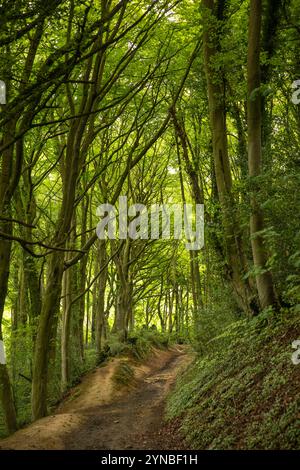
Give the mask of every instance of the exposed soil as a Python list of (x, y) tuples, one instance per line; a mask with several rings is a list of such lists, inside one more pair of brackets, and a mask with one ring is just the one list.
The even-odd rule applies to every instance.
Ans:
[(138, 449), (181, 449), (185, 447), (176, 432), (168, 432), (168, 428), (164, 426), (163, 417), (166, 397), (175, 380), (178, 373), (190, 363), (192, 356), (183, 345), (166, 350), (154, 350), (149, 360), (142, 364), (134, 363), (128, 359), (135, 372), (134, 386), (130, 388), (126, 387), (117, 390), (112, 379), (117, 366), (125, 358), (111, 360), (106, 366), (98, 368), (84, 377), (80, 385), (71, 390), (67, 398), (59, 405), (54, 414), (40, 420), (19, 431), (12, 436), (0, 442), (0, 449), (71, 449), (107, 449), (111, 450)]

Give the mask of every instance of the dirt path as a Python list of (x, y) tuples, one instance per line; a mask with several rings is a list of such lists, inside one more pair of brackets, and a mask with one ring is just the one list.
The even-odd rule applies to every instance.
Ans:
[(143, 364), (131, 364), (135, 373), (135, 386), (131, 389), (116, 390), (113, 384), (112, 377), (121, 359), (114, 359), (106, 365), (85, 376), (81, 384), (73, 389), (67, 399), (63, 401), (54, 414), (38, 421), (0, 442), (0, 449), (105, 449), (175, 449), (184, 446), (174, 434), (166, 435), (163, 426), (163, 416), (166, 396), (174, 383), (177, 375), (182, 369), (186, 368), (192, 357), (187, 351), (185, 347), (178, 346), (166, 351), (156, 350), (148, 361)]

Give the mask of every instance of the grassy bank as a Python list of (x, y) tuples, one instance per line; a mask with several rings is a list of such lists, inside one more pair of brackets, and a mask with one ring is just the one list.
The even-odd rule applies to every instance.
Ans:
[(249, 321), (239, 321), (234, 323), (219, 336), (208, 343), (206, 354), (198, 357), (193, 365), (179, 381), (168, 402), (167, 415), (169, 420), (173, 420), (179, 423), (180, 431), (190, 447), (197, 449), (300, 449), (300, 365), (293, 365), (291, 358), (293, 352), (292, 342), (300, 337), (300, 327), (299, 314), (286, 312), (274, 320), (272, 315), (266, 315), (262, 318)]

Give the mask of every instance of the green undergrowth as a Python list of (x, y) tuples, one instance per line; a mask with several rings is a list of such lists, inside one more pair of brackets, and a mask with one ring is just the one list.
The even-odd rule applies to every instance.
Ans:
[(105, 355), (105, 359), (111, 356), (127, 356), (139, 361), (145, 360), (152, 352), (153, 348), (164, 349), (169, 346), (170, 340), (168, 336), (155, 330), (140, 330), (131, 334), (125, 342), (120, 341), (117, 336), (112, 335), (104, 347)]
[(116, 388), (121, 388), (125, 386), (129, 386), (134, 384), (135, 379), (134, 374), (134, 370), (131, 366), (127, 361), (123, 360), (118, 365), (112, 377), (113, 382)]
[(134, 370), (128, 362), (128, 359), (132, 359), (136, 361), (142, 361), (148, 358), (154, 349), (152, 348), (161, 349), (167, 348), (170, 340), (167, 336), (155, 330), (141, 330), (129, 336), (126, 342), (122, 343), (115, 337), (111, 337), (107, 347), (105, 349), (109, 355), (125, 357), (125, 359), (121, 361), (117, 367), (112, 379), (117, 389), (118, 388), (133, 385), (135, 381)]
[(187, 372), (181, 377), (168, 401), (167, 418), (171, 420), (180, 418), (180, 431), (190, 446), (195, 449), (300, 449), (300, 365), (293, 365), (291, 358), (293, 352), (292, 342), (300, 338), (300, 325), (299, 314), (286, 312), (275, 318), (270, 313), (249, 321), (237, 321), (230, 326), (220, 335), (207, 344), (207, 353), (197, 358)]

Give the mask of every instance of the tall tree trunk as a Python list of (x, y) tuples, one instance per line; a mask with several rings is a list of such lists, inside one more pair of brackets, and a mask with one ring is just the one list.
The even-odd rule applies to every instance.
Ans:
[[(0, 176), (0, 215), (9, 219), (11, 216), (11, 200), (17, 183), (17, 179), (12, 189), (10, 184), (12, 179), (13, 173), (14, 145), (10, 145), (3, 153), (1, 157)], [(10, 380), (6, 364), (0, 364), (0, 398), (4, 412), (4, 416), (7, 430), (10, 434), (15, 431), (17, 427), (17, 422), (16, 413)], [(4, 311), (6, 295), (7, 295), (9, 274), (12, 244), (10, 240), (0, 239), (0, 340), (3, 341), (2, 332), (2, 323)], [(16, 119), (9, 121), (3, 130), (3, 144), (8, 143), (14, 139), (16, 128)], [(0, 222), (0, 230), (9, 235), (13, 234), (12, 222)], [(18, 155), (22, 157), (22, 152)], [(21, 149), (20, 144), (17, 148)]]
[[(3, 132), (3, 145), (6, 149), (1, 156), (0, 179), (0, 214), (5, 217), (11, 218), (11, 202), (15, 191), (18, 185), (22, 172), (24, 151), (23, 144), (23, 130), (27, 128), (28, 124), (32, 119), (35, 114), (41, 96), (37, 96), (34, 105), (29, 107), (20, 120), (20, 118), (24, 110), (26, 100), (21, 106), (11, 119), (7, 123), (4, 127)], [(8, 373), (6, 365), (0, 365), (0, 396), (4, 410), (6, 426), (9, 432), (13, 432), (17, 427), (17, 423), (15, 407)], [(19, 87), (20, 97), (30, 78), (36, 55), (42, 37), (45, 15), (41, 16), (31, 40), (25, 60)], [(4, 240), (0, 240), (0, 338), (2, 341), (2, 322), (4, 310), (4, 305), (7, 292), (11, 247), (11, 243)], [(9, 45), (6, 49), (7, 68), (6, 66), (5, 79), (8, 93), (10, 89), (12, 56)], [(11, 236), (13, 232), (12, 223), (0, 224), (0, 228), (7, 234)], [(19, 135), (18, 139), (15, 138)]]
[(106, 241), (104, 240), (99, 240), (97, 249), (98, 253), (97, 259), (98, 259), (98, 269), (103, 269), (103, 271), (101, 273), (98, 280), (96, 293), (97, 297), (96, 306), (95, 333), (96, 351), (99, 356), (102, 346), (102, 339), (104, 331), (105, 317), (105, 294), (107, 279), (108, 270), (107, 266), (104, 270), (103, 267), (107, 262)]
[[(181, 144), (183, 160), (185, 165), (185, 169), (189, 179), (194, 201), (197, 204), (204, 204), (203, 188), (200, 186), (197, 173), (189, 157), (188, 144), (188, 137), (185, 128), (184, 121), (177, 116), (176, 110), (174, 107), (172, 114), (176, 138), (177, 136), (177, 152), (179, 169), (179, 173), (182, 201), (184, 205), (186, 201), (183, 177), (183, 167), (180, 152), (180, 144)], [(190, 275), (192, 287), (193, 303), (193, 323), (195, 332), (197, 332), (199, 325), (200, 313), (203, 308), (203, 304), (200, 273), (199, 266), (199, 250), (189, 250), (190, 262)]]
[[(10, 434), (17, 430), (17, 422), (16, 413), (10, 380), (6, 364), (0, 364), (0, 399), (4, 413), (4, 417), (7, 430)], [(7, 292), (9, 272), (10, 255), (11, 247), (11, 242), (3, 240), (0, 240), (0, 341), (3, 341), (2, 328), (2, 321), (4, 310), (4, 305)], [(5, 231), (9, 230), (8, 224), (3, 224)]]
[[(84, 329), (85, 307), (86, 297), (83, 295), (79, 301), (78, 315), (77, 328), (77, 332), (80, 356), (81, 361), (85, 360), (84, 359)], [(83, 198), (81, 210), (82, 210), (81, 225), (81, 247), (85, 247), (86, 241), (87, 219), (89, 204), (89, 199), (87, 196), (85, 201)], [(87, 266), (88, 256), (84, 256), (80, 261), (79, 276), (79, 292), (84, 292), (86, 284)]]
[(173, 290), (170, 289), (168, 292), (168, 333), (171, 334), (173, 330), (173, 307), (174, 299)]
[(224, 94), (224, 84), (222, 79), (220, 79), (220, 71), (216, 72), (214, 65), (220, 46), (219, 28), (217, 25), (218, 20), (223, 19), (219, 11), (224, 8), (218, 8), (225, 2), (214, 2), (214, 0), (201, 0), (205, 9), (206, 21), (204, 35), (204, 47), (205, 69), (207, 82), (209, 111), (213, 145), (213, 152), (215, 173), (219, 199), (222, 211), (222, 216), (225, 238), (225, 244), (229, 274), (236, 296), (237, 301), (240, 307), (246, 314), (250, 314), (251, 310), (251, 303), (253, 299), (253, 293), (248, 281), (244, 280), (244, 276), (247, 271), (247, 265), (240, 228), (237, 219), (237, 211), (232, 194), (232, 181), (228, 150), (226, 123), (226, 116)]
[(61, 344), (61, 389), (63, 393), (66, 389), (70, 379), (70, 337), (71, 329), (72, 303), (72, 299), (73, 285), (72, 281), (73, 267), (71, 267), (64, 272), (62, 280), (62, 291), (63, 303), (62, 321)]
[[(10, 380), (6, 364), (0, 364), (0, 398), (4, 413), (4, 417), (7, 430), (10, 434), (17, 429), (17, 422), (16, 413), (12, 391)], [(3, 152), (2, 158), (0, 176), (0, 213), (3, 217), (10, 218), (11, 214), (9, 190), (9, 184), (12, 170), (13, 154), (13, 145)], [(0, 239), (0, 341), (3, 341), (2, 330), (2, 323), (4, 311), (6, 295), (7, 295), (9, 274), (12, 242), (8, 240)], [(11, 222), (0, 222), (0, 230), (12, 236), (13, 230)], [(4, 140), (10, 141), (14, 133), (14, 125), (9, 125), (4, 134)]]
[(261, 83), (260, 72), (260, 55), (261, 33), (262, 11), (262, 0), (250, 0), (250, 7), (249, 35), (248, 52), (248, 62), (247, 66), (248, 70), (248, 154), (249, 176), (253, 179), (251, 195), (251, 209), (250, 224), (251, 242), (254, 265), (256, 270), (256, 282), (259, 298), (261, 308), (263, 309), (269, 306), (276, 305), (276, 297), (271, 274), (267, 267), (267, 255), (265, 250), (263, 238), (261, 234), (265, 227), (264, 222), (263, 212), (260, 206), (259, 199), (260, 188), (257, 179), (261, 174), (262, 158), (262, 116), (260, 87)]
[(47, 415), (47, 397), (48, 377), (49, 359), (50, 345), (55, 340), (54, 333), (56, 316), (58, 315), (64, 264), (63, 261), (64, 259), (60, 252), (55, 252), (50, 255), (47, 284), (44, 294), (43, 303), (39, 323), (35, 346), (33, 369), (32, 392), (32, 415), (33, 421)]
[(121, 341), (126, 340), (128, 333), (128, 328), (132, 305), (132, 289), (130, 275), (130, 261), (131, 243), (130, 239), (126, 239), (123, 247), (119, 255), (115, 257), (115, 262), (117, 270), (118, 283), (116, 313), (113, 331), (118, 334)]

